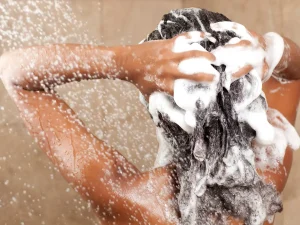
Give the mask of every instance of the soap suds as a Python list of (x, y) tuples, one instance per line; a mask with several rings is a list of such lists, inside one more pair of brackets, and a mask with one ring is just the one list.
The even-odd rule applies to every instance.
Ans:
[(266, 44), (267, 48), (266, 49), (267, 54), (266, 56), (266, 60), (268, 63), (269, 67), (269, 71), (268, 76), (264, 79), (267, 80), (268, 80), (272, 74), (272, 72), (280, 61), (283, 55), (285, 46), (284, 41), (282, 37), (276, 33), (272, 32), (268, 32), (270, 33), (265, 34), (264, 37)]
[[(200, 38), (195, 32), (190, 33), (191, 42), (185, 37), (181, 37), (174, 49), (175, 53), (194, 50), (214, 52), (217, 59), (214, 63), (203, 59), (193, 59), (181, 64), (180, 69), (188, 75), (206, 71), (214, 72), (215, 78), (212, 82), (197, 83), (193, 81), (181, 79), (175, 81), (174, 88), (174, 97), (163, 93), (154, 93), (149, 100), (149, 110), (157, 127), (157, 133), (160, 146), (156, 166), (163, 166), (169, 163), (175, 163), (180, 186), (178, 201), (181, 217), (181, 224), (224, 225), (228, 215), (238, 217), (244, 220), (246, 225), (262, 225), (265, 220), (273, 217), (275, 213), (282, 210), (280, 197), (273, 185), (265, 184), (256, 171), (255, 166), (259, 168), (276, 167), (283, 161), (286, 146), (290, 146), (295, 149), (299, 147), (299, 137), (295, 130), (282, 115), (275, 110), (268, 109), (267, 103), (262, 89), (263, 63), (269, 53), (262, 48), (259, 43), (242, 25), (229, 23), (227, 18), (220, 14), (194, 8), (190, 9), (174, 10), (164, 16), (157, 29), (144, 40), (147, 41), (172, 38), (185, 31), (205, 31), (206, 36)], [(232, 78), (231, 74), (249, 63), (254, 68), (250, 73), (238, 79)], [(237, 43), (241, 40), (251, 41), (252, 47), (236, 48), (227, 48), (223, 45)], [(268, 58), (271, 68), (279, 56), (274, 56), (272, 60)], [(268, 51), (279, 55), (279, 48)]]
[(153, 118), (153, 122), (158, 123), (159, 121), (158, 112), (168, 115), (170, 120), (171, 121), (177, 124), (184, 130), (187, 132), (191, 133), (193, 129), (193, 128), (188, 125), (185, 121), (185, 111), (176, 105), (172, 97), (164, 93), (156, 92), (151, 95), (149, 99), (149, 109), (148, 109)]
[(278, 128), (284, 135), (287, 141), (287, 144), (294, 150), (298, 150), (300, 146), (300, 139), (298, 134), (294, 127), (290, 124), (286, 118), (278, 111), (274, 109), (269, 109), (267, 113), (268, 115), (268, 120), (272, 123), (274, 127)]

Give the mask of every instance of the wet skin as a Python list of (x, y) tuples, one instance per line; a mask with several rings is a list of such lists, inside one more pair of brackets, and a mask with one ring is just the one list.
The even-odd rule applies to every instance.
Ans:
[[(27, 48), (4, 54), (0, 60), (1, 77), (7, 90), (19, 109), (21, 116), (32, 136), (36, 137), (40, 146), (59, 169), (62, 175), (80, 194), (85, 199), (91, 201), (93, 207), (102, 224), (156, 224), (160, 225), (177, 224), (179, 216), (176, 203), (177, 183), (173, 165), (142, 173), (116, 150), (108, 146), (102, 141), (93, 136), (70, 108), (54, 91), (53, 87), (60, 84), (85, 79), (98, 79), (107, 78), (107, 74), (111, 74), (115, 71), (119, 72), (118, 76), (111, 75), (110, 78), (116, 78), (130, 81), (136, 85), (146, 97), (154, 91), (159, 90), (172, 94), (174, 80), (180, 78), (188, 78), (177, 70), (177, 65), (181, 60), (192, 57), (206, 57), (213, 60), (214, 56), (208, 53), (197, 51), (175, 54), (170, 50), (174, 43), (174, 39), (169, 40), (158, 41), (137, 46), (128, 46), (108, 48), (104, 47), (73, 45), (57, 45)], [(278, 110), (294, 125), (300, 94), (300, 81), (296, 81), (283, 85), (271, 77), (263, 86), (269, 106)], [(274, 184), (280, 193), (284, 189), (292, 163), (292, 151), (288, 147), (283, 163), (276, 172), (258, 171), (266, 182)], [(293, 47), (286, 52), (289, 67), (282, 67), (278, 74), (294, 80), (298, 79), (299, 63), (300, 56), (298, 47), (286, 38), (286, 43)], [(198, 81), (212, 81), (212, 75), (201, 73), (187, 77)], [(156, 69), (163, 67), (162, 76), (153, 76), (152, 82), (141, 77), (144, 73), (155, 74)], [(229, 219), (233, 225), (242, 224), (244, 222), (233, 219)], [(59, 64), (52, 64), (57, 58), (58, 54), (61, 60)], [(273, 94), (272, 90), (277, 88), (281, 89)], [(157, 54), (163, 55), (161, 59), (157, 58)], [(287, 61), (279, 62), (279, 67)], [(71, 63), (76, 66), (67, 67)], [(110, 54), (111, 58), (103, 57)], [(246, 74), (243, 70), (239, 75)], [(173, 216), (168, 217), (168, 213)]]

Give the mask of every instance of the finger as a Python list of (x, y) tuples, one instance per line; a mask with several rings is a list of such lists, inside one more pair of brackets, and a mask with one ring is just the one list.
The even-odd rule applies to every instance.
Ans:
[[(193, 50), (206, 51), (199, 43), (200, 42), (204, 39), (203, 38), (202, 32), (187, 32), (189, 33), (184, 33), (176, 37), (173, 48), (173, 52), (178, 53), (189, 51)], [(195, 44), (192, 44), (193, 43)]]
[[(196, 42), (200, 42), (200, 41), (208, 39), (209, 40), (214, 43), (216, 42), (216, 40), (210, 33), (197, 31), (189, 31), (191, 32), (187, 32), (188, 37), (187, 38), (188, 42), (191, 43)], [(199, 35), (200, 35), (201, 39), (202, 40), (197, 40)], [(198, 41), (195, 41), (196, 40)]]
[(192, 75), (200, 73), (215, 74), (213, 75), (218, 76), (219, 72), (212, 66), (210, 61), (209, 61), (205, 58), (189, 58), (191, 59), (187, 59), (180, 62), (178, 66), (171, 68), (171, 69), (174, 73), (172, 74), (176, 74), (179, 72), (186, 75)]
[(252, 43), (250, 41), (246, 40), (240, 40), (239, 42), (235, 43), (229, 43), (225, 45), (224, 44), (224, 48), (228, 48), (241, 47), (246, 47), (244, 48), (252, 46)]
[(194, 43), (190, 44), (185, 41), (187, 40), (179, 40), (175, 42), (173, 48), (173, 52), (175, 53), (179, 53), (191, 51), (195, 50), (196, 51), (202, 51), (207, 52), (207, 50), (202, 47), (199, 43)]
[(189, 31), (191, 32), (186, 32), (181, 34), (176, 37), (176, 39), (183, 39), (187, 41), (187, 43), (199, 42), (205, 39), (205, 35), (206, 36), (204, 32), (198, 31)]
[(210, 62), (214, 62), (216, 60), (215, 56), (211, 53), (206, 51), (201, 51), (194, 50), (190, 51), (181, 53), (179, 53), (178, 57), (179, 61), (180, 61), (191, 58), (204, 58), (210, 61)]
[[(216, 57), (216, 61), (212, 64), (217, 65), (222, 65), (222, 64), (226, 65), (226, 69), (227, 71), (231, 70), (231, 74), (236, 72), (237, 71), (241, 68), (247, 65), (252, 65), (253, 67), (260, 66), (259, 62), (260, 63), (263, 62), (264, 54), (263, 48), (259, 48), (255, 49), (250, 46), (248, 46), (249, 42), (245, 41), (243, 41), (243, 42), (231, 45), (226, 46), (220, 46), (212, 51), (211, 53)], [(261, 74), (261, 71), (257, 71), (260, 72)]]
[(164, 89), (164, 93), (165, 92), (172, 96), (174, 95), (174, 81), (169, 81)]
[(216, 39), (211, 36), (210, 34), (202, 32), (196, 31), (193, 31), (189, 32), (181, 34), (175, 38), (173, 52), (183, 52), (193, 50), (200, 50), (207, 51), (198, 43), (206, 39), (210, 40), (212, 42), (216, 42)]
[(241, 24), (234, 22), (227, 21), (223, 21), (223, 22), (212, 23), (210, 26), (212, 30), (221, 32), (232, 31), (236, 33), (242, 39), (247, 40), (252, 42), (253, 40), (253, 38), (251, 34), (246, 28), (246, 27)]
[(232, 74), (232, 78), (233, 77), (237, 79), (241, 77), (246, 75), (247, 74), (252, 70), (253, 70), (253, 66), (249, 65), (247, 65), (243, 67), (236, 72)]
[(251, 37), (258, 38), (259, 38), (260, 35), (252, 30), (250, 29), (248, 29), (248, 32), (253, 36)]
[(175, 76), (173, 76), (177, 79), (183, 79), (190, 80), (198, 82), (211, 82), (215, 81), (217, 77), (216, 76), (215, 74), (201, 73), (196, 73), (198, 74), (190, 75), (182, 74), (178, 74)]
[(266, 59), (264, 59), (264, 64), (262, 70), (262, 75), (263, 73), (262, 80), (264, 82), (270, 77), (268, 76), (269, 70), (269, 66), (266, 61)]

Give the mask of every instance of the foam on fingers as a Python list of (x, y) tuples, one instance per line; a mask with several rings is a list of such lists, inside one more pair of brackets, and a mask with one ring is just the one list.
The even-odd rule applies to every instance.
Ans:
[[(180, 72), (185, 74), (190, 75), (201, 73), (205, 73), (209, 74), (214, 75), (214, 76), (216, 80), (219, 76), (219, 74), (217, 70), (212, 66), (210, 61), (208, 59), (200, 57), (196, 57), (198, 58), (194, 58), (186, 59), (184, 60), (179, 63), (178, 69)], [(202, 65), (201, 67), (197, 65)]]

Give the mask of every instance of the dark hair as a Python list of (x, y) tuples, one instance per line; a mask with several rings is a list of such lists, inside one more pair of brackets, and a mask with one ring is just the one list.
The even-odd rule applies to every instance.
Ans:
[[(273, 186), (264, 183), (255, 170), (254, 155), (250, 144), (255, 136), (255, 131), (246, 123), (239, 122), (235, 111), (233, 107), (234, 103), (241, 101), (240, 94), (246, 82), (253, 83), (253, 78), (249, 74), (232, 83), (228, 91), (224, 86), (225, 72), (225, 65), (215, 67), (219, 72), (221, 76), (218, 88), (216, 101), (211, 103), (208, 108), (202, 109), (200, 102), (196, 103), (196, 115), (197, 123), (193, 133), (189, 134), (182, 129), (176, 124), (170, 121), (168, 115), (158, 112), (159, 118), (157, 125), (163, 131), (163, 135), (166, 140), (173, 148), (173, 161), (177, 167), (177, 172), (180, 188), (178, 199), (179, 208), (181, 213), (181, 224), (199, 224), (203, 225), (224, 224), (228, 215), (238, 217), (244, 220), (246, 224), (262, 224), (266, 218), (282, 210), (282, 205), (278, 194)], [(215, 32), (210, 27), (211, 23), (230, 20), (222, 14), (211, 12), (204, 9), (189, 8), (173, 10), (169, 13), (164, 15), (157, 29), (150, 33), (144, 41), (167, 39), (172, 38), (184, 32), (195, 31), (202, 31), (210, 33), (216, 40), (215, 44), (207, 39), (199, 43), (208, 51), (225, 44), (232, 38), (238, 36), (233, 32)], [(224, 158), (232, 160), (231, 167), (242, 162), (244, 172), (237, 168), (235, 172), (231, 174), (227, 173), (229, 165), (224, 162)], [(250, 104), (259, 104), (261, 108), (267, 109), (266, 99), (261, 95)], [(203, 88), (200, 83), (196, 88)]]

